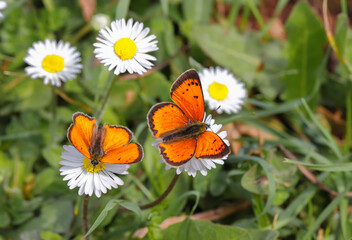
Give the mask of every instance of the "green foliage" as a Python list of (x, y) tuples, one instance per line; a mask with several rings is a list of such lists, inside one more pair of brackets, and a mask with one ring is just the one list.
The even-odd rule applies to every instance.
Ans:
[[(287, 100), (305, 97), (311, 94), (315, 88), (316, 84), (319, 87), (321, 83), (321, 77), (319, 71), (325, 68), (320, 66), (324, 64), (323, 57), (323, 46), (326, 42), (325, 33), (321, 22), (307, 2), (302, 1), (297, 3), (286, 23), (286, 29), (288, 37), (286, 48), (286, 54), (288, 61), (287, 69), (292, 70), (296, 70), (295, 74), (285, 76), (283, 79), (287, 84), (287, 88), (284, 94), (284, 98)], [(316, 106), (317, 96), (313, 99), (312, 104)]]
[(207, 239), (242, 240), (251, 240), (262, 239), (273, 240), (277, 238), (277, 231), (264, 231), (248, 229), (245, 229), (237, 227), (226, 226), (210, 223), (212, 222), (197, 220), (190, 220), (189, 218), (181, 222), (173, 225), (163, 231), (163, 239), (186, 239), (184, 240), (193, 239)]
[[(253, 239), (319, 239), (322, 232), (325, 239), (350, 239), (352, 235), (351, 199), (352, 166), (351, 161), (352, 137), (352, 33), (348, 1), (329, 1), (329, 23), (334, 31), (329, 37), (319, 1), (268, 1), (206, 0), (173, 0), (145, 1), (141, 0), (97, 1), (95, 7), (87, 1), (29, 0), (7, 0), (8, 7), (0, 12), (5, 14), (0, 23), (0, 239), (37, 239), (50, 240), (83, 239), (89, 235), (93, 239)], [(215, 169), (208, 169), (206, 177), (199, 172), (194, 178), (182, 171), (174, 188), (162, 202), (147, 210), (139, 207), (156, 199), (168, 188), (176, 169), (166, 170), (158, 150), (151, 144), (154, 140), (148, 128), (145, 117), (152, 105), (161, 102), (170, 102), (170, 88), (175, 79), (187, 69), (194, 68), (198, 71), (210, 66), (228, 68), (246, 87), (248, 94), (241, 111), (235, 114), (219, 114), (206, 108), (206, 112), (212, 114), (218, 124), (224, 124), (232, 152), (221, 167), (218, 163)], [(92, 196), (89, 201), (88, 212), (89, 231), (85, 234), (83, 227), (84, 196), (78, 196), (76, 188), (70, 190), (59, 171), (63, 145), (71, 145), (66, 136), (74, 112), (82, 112), (95, 117), (101, 112), (101, 124), (124, 125), (134, 132), (133, 141), (143, 145), (144, 157), (142, 162), (131, 165), (127, 175), (120, 175), (125, 185), (109, 190), (99, 198)], [(95, 59), (93, 52), (98, 33), (84, 18), (82, 7), (83, 1), (95, 14), (104, 13), (111, 19), (124, 18), (141, 22), (156, 36), (159, 50), (151, 54), (157, 58), (154, 68), (144, 76), (124, 74), (117, 77)], [(26, 65), (23, 59), (34, 42), (42, 41), (46, 38), (71, 42), (81, 54), (83, 69), (76, 79), (68, 81), (58, 88), (43, 84), (42, 79), (32, 79), (24, 74)], [(106, 106), (101, 105), (106, 98)]]
[(216, 63), (224, 66), (232, 70), (234, 73), (239, 75), (249, 83), (254, 77), (256, 70), (260, 63), (260, 57), (253, 55), (253, 47), (258, 44), (252, 42), (257, 40), (255, 36), (239, 34), (234, 28), (227, 28), (217, 25), (206, 25), (204, 26), (195, 26), (192, 31), (192, 35), (203, 51), (211, 57)]

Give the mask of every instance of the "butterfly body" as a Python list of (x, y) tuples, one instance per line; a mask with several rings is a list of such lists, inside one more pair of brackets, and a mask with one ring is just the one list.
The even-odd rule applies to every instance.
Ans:
[(192, 122), (188, 125), (185, 127), (180, 129), (176, 132), (173, 132), (165, 134), (167, 136), (162, 137), (162, 141), (165, 142), (174, 142), (182, 140), (190, 137), (197, 138), (200, 134), (204, 133), (207, 127), (205, 123), (197, 121), (198, 122)]
[[(97, 130), (96, 126), (93, 126), (92, 133), (91, 146), (88, 148), (91, 158), (90, 158), (93, 162), (93, 160), (100, 161), (104, 155), (105, 153), (103, 149), (104, 140), (105, 136), (105, 128), (99, 127)], [(95, 164), (93, 163), (92, 163), (93, 165)]]
[(204, 99), (200, 80), (196, 71), (192, 69), (181, 74), (177, 80), (172, 85), (170, 93), (171, 98), (174, 103), (165, 102), (154, 105), (150, 110), (147, 117), (149, 128), (154, 136), (160, 140), (159, 147), (160, 152), (164, 160), (170, 165), (176, 167), (185, 163), (193, 158), (200, 159), (215, 159), (225, 157), (230, 153), (230, 149), (218, 135), (208, 130), (210, 126), (203, 121), (204, 115)]

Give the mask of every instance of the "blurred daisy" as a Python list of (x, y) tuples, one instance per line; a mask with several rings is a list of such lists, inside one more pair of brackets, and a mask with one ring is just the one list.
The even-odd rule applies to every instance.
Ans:
[(58, 43), (54, 40), (45, 39), (45, 42), (35, 42), (32, 47), (28, 49), (28, 55), (24, 59), (25, 62), (31, 66), (25, 68), (26, 73), (33, 79), (38, 78), (44, 78), (44, 84), (50, 83), (56, 86), (61, 86), (61, 81), (63, 82), (74, 79), (77, 76), (75, 75), (81, 73), (82, 65), (78, 63), (81, 61), (80, 54), (75, 47), (71, 47), (68, 42), (59, 41)]
[[(171, 168), (176, 168), (176, 173), (179, 175), (183, 171), (187, 172), (188, 175), (191, 176), (195, 177), (198, 171), (204, 176), (208, 175), (207, 174), (207, 170), (210, 170), (217, 167), (216, 166), (215, 164), (218, 164), (223, 165), (225, 160), (227, 159), (228, 155), (227, 155), (222, 158), (218, 159), (199, 159), (195, 157), (195, 156), (184, 164), (180, 166), (176, 167), (168, 165), (162, 158), (159, 162), (165, 162), (166, 164), (166, 168), (167, 170)], [(216, 133), (224, 142), (228, 147), (230, 144), (228, 140), (226, 139), (227, 133), (226, 131), (222, 131), (218, 133), (222, 126), (221, 124), (215, 124), (215, 121), (209, 113), (208, 117), (204, 116), (205, 121), (204, 122), (209, 126), (207, 130)], [(159, 145), (160, 141), (155, 141), (151, 144), (158, 149), (159, 149)]]
[(118, 75), (125, 72), (142, 74), (152, 67), (154, 65), (149, 61), (155, 61), (157, 58), (146, 53), (158, 50), (157, 43), (155, 35), (150, 35), (146, 37), (150, 30), (149, 28), (143, 28), (143, 23), (135, 22), (134, 24), (132, 19), (128, 19), (127, 24), (124, 18), (119, 20), (116, 20), (111, 23), (111, 28), (107, 27), (99, 31), (98, 43), (94, 43), (95, 48), (94, 52), (96, 56), (105, 66), (109, 65), (108, 71), (114, 70), (114, 74)]
[(105, 27), (110, 23), (110, 19), (108, 15), (104, 14), (96, 14), (92, 16), (91, 24), (94, 30), (99, 30), (104, 27)]
[(66, 175), (63, 179), (64, 181), (69, 180), (68, 183), (69, 188), (72, 189), (76, 187), (80, 187), (78, 193), (80, 195), (85, 194), (91, 196), (94, 192), (97, 197), (101, 197), (101, 193), (106, 193), (107, 189), (116, 188), (120, 185), (125, 183), (118, 177), (114, 174), (128, 174), (127, 170), (131, 166), (128, 164), (122, 164), (100, 163), (93, 167), (90, 159), (86, 157), (81, 153), (73, 146), (66, 145), (62, 147), (67, 151), (62, 152), (61, 158), (65, 160), (63, 160), (58, 163), (64, 166), (60, 168), (61, 175)]
[[(0, 1), (0, 10), (2, 10), (6, 8), (7, 6), (7, 5), (6, 1)], [(4, 17), (4, 16), (0, 11), (0, 18)]]
[(201, 81), (204, 96), (204, 100), (208, 103), (208, 105), (211, 110), (216, 110), (220, 115), (223, 111), (228, 114), (232, 113), (236, 113), (240, 110), (243, 103), (244, 98), (246, 98), (247, 94), (244, 84), (234, 77), (234, 75), (227, 70), (219, 67), (214, 68), (210, 67), (211, 68), (206, 68), (199, 72), (199, 76)]

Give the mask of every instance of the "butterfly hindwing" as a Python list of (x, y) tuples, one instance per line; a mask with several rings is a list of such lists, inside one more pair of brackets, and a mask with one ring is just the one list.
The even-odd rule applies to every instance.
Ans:
[(185, 72), (181, 75), (178, 78), (174, 83), (171, 88), (171, 93), (170, 91), (171, 98), (182, 110), (190, 120), (197, 121), (202, 121), (204, 114), (204, 101), (202, 89), (200, 80), (197, 72), (193, 69), (192, 69)]
[(222, 158), (226, 156), (230, 153), (230, 149), (226, 144), (218, 135), (214, 133), (209, 131), (205, 131), (205, 132), (199, 135), (197, 139), (197, 143), (196, 150), (195, 154), (196, 158), (200, 158), (217, 159)]
[(91, 145), (93, 131), (96, 131), (96, 122), (95, 118), (92, 118), (82, 113), (75, 113), (73, 116), (73, 122), (69, 128), (67, 132), (67, 136), (73, 146), (85, 156), (89, 158), (90, 158), (89, 148)]
[(132, 143), (128, 144), (113, 150), (105, 154), (101, 160), (101, 162), (105, 163), (122, 164), (129, 164), (141, 161), (141, 158), (142, 160), (144, 154), (141, 145), (140, 145), (136, 143)]
[(159, 144), (159, 148), (162, 156), (163, 158), (169, 165), (174, 166), (179, 166), (185, 163), (191, 159), (194, 155), (194, 154), (196, 147), (196, 142), (197, 142), (195, 138), (187, 138), (185, 139), (173, 142), (163, 142)]
[(163, 137), (166, 133), (175, 131), (177, 129), (187, 126), (188, 122), (188, 118), (176, 104), (163, 102), (155, 105), (151, 108), (147, 115), (148, 125), (153, 135), (157, 138)]

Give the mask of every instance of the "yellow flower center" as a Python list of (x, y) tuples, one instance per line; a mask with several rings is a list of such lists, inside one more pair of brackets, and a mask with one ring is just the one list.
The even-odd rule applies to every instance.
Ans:
[(137, 50), (137, 47), (134, 41), (129, 38), (121, 38), (115, 43), (114, 48), (115, 52), (120, 59), (123, 60), (128, 60), (133, 58)]
[[(83, 164), (83, 166), (87, 172), (93, 173), (97, 173), (101, 171), (105, 168), (105, 163), (103, 163), (97, 160), (93, 160), (90, 159), (86, 157), (84, 157)], [(95, 163), (94, 161), (95, 161), (97, 162)]]
[(228, 89), (226, 85), (217, 82), (213, 82), (209, 87), (208, 90), (211, 97), (219, 101), (222, 100), (226, 98), (228, 94)]
[(64, 66), (64, 61), (63, 57), (55, 55), (48, 55), (43, 59), (42, 64), (42, 66), (44, 70), (51, 73), (55, 73), (60, 71), (63, 70)]

